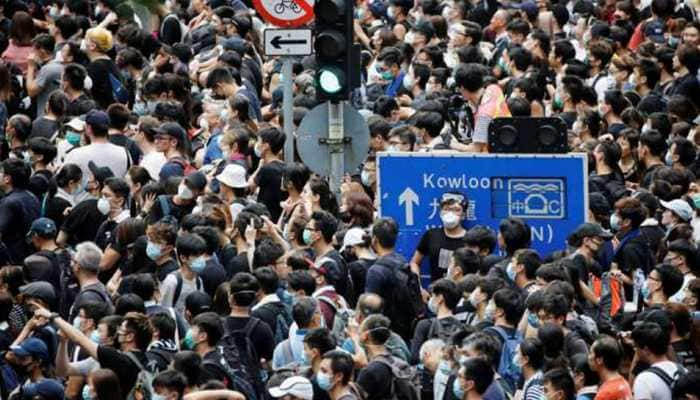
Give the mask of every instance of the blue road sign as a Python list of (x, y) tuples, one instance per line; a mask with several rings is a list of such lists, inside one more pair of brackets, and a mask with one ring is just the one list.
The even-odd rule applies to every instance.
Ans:
[[(441, 226), (439, 200), (442, 194), (449, 191), (456, 191), (466, 194), (469, 202), (465, 224), (467, 228), (477, 225), (486, 225), (497, 231), (501, 220), (510, 217), (521, 218), (532, 227), (532, 246), (543, 256), (553, 251), (565, 249), (567, 236), (580, 224), (585, 222), (588, 205), (587, 174), (587, 160), (585, 154), (545, 155), (486, 154), (422, 153), (380, 153), (378, 157), (378, 190), (380, 201), (380, 215), (395, 218), (400, 228), (397, 250), (408, 259), (412, 256), (421, 237), (426, 230)], [(423, 262), (422, 273), (428, 276), (427, 263)]]

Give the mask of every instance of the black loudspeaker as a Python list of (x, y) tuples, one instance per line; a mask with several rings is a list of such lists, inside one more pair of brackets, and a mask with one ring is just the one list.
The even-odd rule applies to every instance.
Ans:
[(532, 154), (553, 153), (568, 153), (568, 141), (567, 126), (564, 120), (558, 117), (544, 118), (522, 117), (515, 117), (511, 118), (496, 118), (489, 124), (488, 135), (489, 153), (528, 153)]

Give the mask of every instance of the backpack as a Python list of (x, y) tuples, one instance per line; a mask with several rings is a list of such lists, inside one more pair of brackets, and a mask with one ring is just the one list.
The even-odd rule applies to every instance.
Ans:
[(186, 176), (198, 171), (197, 170), (190, 162), (181, 157), (175, 157), (170, 160), (170, 161), (179, 165), (183, 168), (183, 175)]
[(462, 330), (465, 326), (456, 317), (449, 317), (441, 319), (433, 318), (429, 330), (427, 340), (436, 338), (440, 339), (446, 343), (450, 343), (450, 340), (454, 334)]
[(258, 398), (262, 399), (266, 398), (266, 389), (259, 360), (260, 358), (252, 341), (251, 336), (257, 326), (262, 321), (257, 318), (251, 316), (243, 329), (235, 330), (228, 330), (228, 324), (224, 323), (225, 333), (219, 343), (219, 349), (223, 359), (231, 368), (240, 370), (251, 384)]
[(410, 341), (412, 337), (412, 329), (413, 323), (423, 310), (423, 305), (421, 293), (421, 286), (418, 276), (412, 272), (408, 263), (404, 263), (400, 268), (385, 267), (393, 269), (394, 278), (393, 289), (389, 295), (390, 299), (390, 309), (386, 311), (392, 322), (391, 329), (400, 335), (405, 340)]
[(152, 385), (154, 375), (142, 365), (133, 353), (129, 352), (123, 352), (139, 369), (136, 382), (134, 386), (126, 398), (128, 400), (152, 400), (154, 391)]
[[(175, 307), (180, 297), (182, 291), (183, 283), (183, 278), (179, 270), (174, 272), (177, 281), (172, 303), (171, 307)], [(201, 291), (203, 286), (203, 282), (199, 276), (196, 277), (195, 286), (197, 291)]]
[(671, 376), (662, 369), (653, 365), (645, 370), (658, 376), (669, 388), (673, 393), (676, 383), (681, 378), (688, 374), (688, 370), (681, 365), (677, 363), (675, 364), (677, 369), (673, 376)]
[(247, 400), (257, 400), (257, 396), (254, 389), (248, 381), (241, 376), (240, 372), (235, 371), (227, 364), (226, 360), (222, 357), (219, 363), (208, 360), (203, 361), (202, 368), (209, 366), (215, 368), (223, 378), (222, 382), (228, 389), (237, 391), (243, 394)]
[(110, 71), (108, 74), (108, 77), (112, 91), (112, 95), (115, 101), (123, 104), (127, 104), (129, 100), (129, 93), (127, 89), (121, 79)]
[(291, 311), (287, 306), (280, 302), (273, 302), (261, 305), (260, 309), (272, 314), (276, 316), (275, 325), (275, 329), (273, 333), (273, 338), (276, 345), (280, 343), (289, 337), (289, 329), (293, 322)]
[(494, 326), (486, 329), (497, 333), (503, 342), (503, 346), (497, 371), (510, 387), (514, 388), (518, 387), (518, 384), (521, 377), (521, 372), (514, 367), (512, 361), (516, 354), (517, 349), (523, 339), (522, 334), (517, 330), (515, 330), (514, 334), (510, 335), (502, 328), (498, 326)]
[(407, 363), (393, 356), (387, 355), (380, 355), (374, 360), (386, 366), (391, 370), (392, 376), (390, 395), (387, 400), (420, 400), (420, 390), (421, 392), (420, 375), (416, 369)]

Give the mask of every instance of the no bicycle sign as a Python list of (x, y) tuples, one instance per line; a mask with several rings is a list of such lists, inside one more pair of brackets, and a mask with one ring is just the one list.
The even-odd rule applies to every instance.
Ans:
[(253, 0), (254, 7), (260, 15), (266, 22), (282, 27), (297, 27), (305, 24), (309, 22), (313, 19), (313, 15), (314, 0)]

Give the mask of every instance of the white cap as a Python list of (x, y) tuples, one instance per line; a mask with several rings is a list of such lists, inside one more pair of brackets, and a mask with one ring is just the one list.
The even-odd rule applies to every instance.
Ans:
[(364, 229), (355, 227), (357, 228), (352, 228), (347, 231), (344, 237), (342, 246), (341, 251), (350, 246), (353, 246), (364, 243), (364, 236), (368, 233)]
[(229, 187), (234, 188), (244, 188), (249, 187), (246, 178), (246, 171), (244, 167), (238, 164), (232, 164), (227, 165), (221, 173), (216, 177), (218, 181)]
[(693, 210), (689, 203), (683, 200), (679, 199), (674, 199), (673, 201), (667, 202), (663, 200), (659, 200), (662, 207), (671, 211), (675, 213), (678, 217), (687, 222), (691, 220), (693, 216)]
[(311, 382), (306, 378), (298, 376), (295, 376), (285, 379), (280, 386), (269, 388), (269, 394), (275, 398), (280, 398), (289, 395), (306, 400), (313, 400), (313, 388)]
[(69, 122), (64, 125), (68, 127), (69, 127), (76, 131), (82, 132), (85, 128), (85, 122), (79, 118), (72, 118)]

